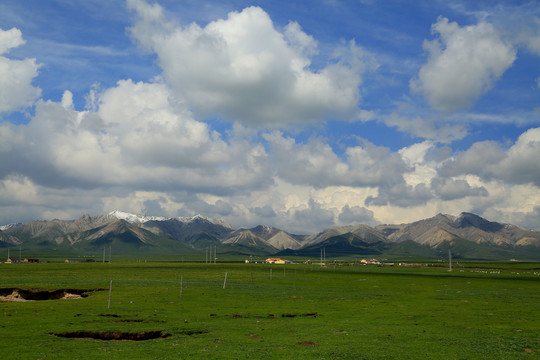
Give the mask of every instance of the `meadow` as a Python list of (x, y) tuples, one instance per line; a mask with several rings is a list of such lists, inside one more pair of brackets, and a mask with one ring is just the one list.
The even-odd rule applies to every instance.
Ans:
[[(4, 358), (31, 359), (252, 359), (259, 358), (284, 359), (540, 359), (540, 263), (459, 267), (450, 272), (444, 267), (406, 267), (290, 265), (227, 263), (209, 264), (201, 263), (124, 261), (109, 263), (0, 264), (0, 287), (55, 289), (69, 288), (93, 290), (86, 298), (0, 303), (0, 352)], [(58, 337), (54, 335), (72, 332), (150, 332), (160, 330), (165, 337), (140, 341)], [(109, 303), (109, 290), (112, 279), (112, 291)]]

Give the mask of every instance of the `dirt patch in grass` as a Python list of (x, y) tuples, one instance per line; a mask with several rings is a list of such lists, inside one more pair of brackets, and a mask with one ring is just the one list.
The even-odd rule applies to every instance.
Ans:
[(317, 311), (312, 313), (296, 314), (283, 314), (280, 316), (288, 318), (293, 318), (298, 316), (307, 317), (317, 317), (318, 315)]
[(315, 342), (309, 341), (304, 341), (300, 342), (297, 342), (296, 345), (301, 346), (318, 346), (319, 344)]
[(144, 320), (140, 319), (121, 319), (123, 320), (119, 320), (119, 322), (124, 323), (137, 323), (144, 322)]
[(207, 330), (184, 330), (180, 332), (180, 334), (185, 335), (191, 336), (192, 335), (196, 335), (209, 333), (209, 331)]
[(33, 289), (11, 288), (0, 288), (0, 302), (14, 302), (31, 301), (48, 300), (71, 299), (78, 299), (87, 297), (89, 292), (102, 291), (106, 289), (67, 289), (47, 290)]
[[(223, 316), (230, 317), (234, 319), (246, 319), (251, 318), (262, 319), (262, 318), (275, 319), (277, 314), (270, 313), (265, 315), (255, 314), (250, 314), (234, 313), (231, 315), (225, 315)], [(282, 313), (281, 316), (283, 318), (308, 317), (312, 317), (316, 318), (320, 315), (316, 312), (311, 312), (309, 313)], [(214, 313), (210, 313), (210, 317), (217, 317), (218, 315)]]
[(159, 323), (163, 323), (166, 321), (147, 319), (125, 319), (121, 317), (123, 316), (116, 314), (100, 314), (97, 316), (104, 317), (108, 317), (112, 318), (117, 319), (116, 322), (125, 323), (139, 323), (146, 322)]
[(97, 316), (106, 317), (120, 318), (121, 316), (117, 314), (100, 314)]
[(114, 331), (76, 331), (60, 333), (49, 333), (52, 335), (59, 337), (69, 338), (90, 339), (108, 341), (139, 341), (170, 337), (172, 335), (163, 332), (163, 330), (157, 330), (153, 331), (126, 332)]

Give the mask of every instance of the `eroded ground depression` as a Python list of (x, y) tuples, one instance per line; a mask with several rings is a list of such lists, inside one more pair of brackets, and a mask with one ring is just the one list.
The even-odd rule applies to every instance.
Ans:
[(14, 287), (9, 288), (0, 288), (0, 302), (12, 302), (31, 301), (48, 300), (71, 299), (77, 299), (87, 297), (92, 292), (105, 290), (103, 289), (58, 289), (54, 290), (32, 289), (26, 289)]

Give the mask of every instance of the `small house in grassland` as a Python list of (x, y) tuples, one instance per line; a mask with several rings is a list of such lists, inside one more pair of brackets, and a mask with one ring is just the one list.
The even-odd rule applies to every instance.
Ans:
[(374, 265), (378, 265), (381, 263), (376, 259), (363, 259), (360, 261), (362, 265), (367, 265), (369, 264)]
[(266, 263), (271, 264), (286, 264), (290, 263), (290, 261), (278, 258), (267, 258), (265, 261)]
[(37, 258), (25, 258), (24, 261), (26, 263), (39, 263), (39, 259)]
[(23, 262), (22, 259), (13, 257), (10, 257), (4, 262), (9, 264), (14, 263), (21, 263)]

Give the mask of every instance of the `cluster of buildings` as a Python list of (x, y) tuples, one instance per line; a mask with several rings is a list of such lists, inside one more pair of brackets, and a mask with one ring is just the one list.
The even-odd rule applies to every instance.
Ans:
[(382, 263), (376, 259), (372, 258), (374, 259), (361, 259), (360, 263), (363, 265), (379, 265)]
[[(45, 263), (48, 261), (40, 260), (37, 258), (24, 258), (12, 257), (8, 257), (8, 259), (3, 262), (7, 264), (22, 263)], [(78, 263), (95, 262), (95, 259), (84, 258), (82, 259), (67, 259), (63, 262), (70, 263)]]
[[(264, 263), (269, 264), (290, 264), (293, 263), (289, 260), (287, 260), (279, 258), (275, 258), (271, 257), (272, 258), (267, 258), (264, 262)], [(378, 260), (373, 258), (371, 259), (364, 259), (360, 260), (360, 264), (363, 265), (379, 265), (383, 264)], [(303, 263), (306, 264), (312, 264), (312, 260), (308, 260)], [(246, 264), (252, 262), (249, 260), (245, 260)], [(327, 265), (326, 263), (322, 262), (321, 261), (320, 265)]]
[(26, 258), (8, 257), (8, 259), (3, 262), (9, 264), (14, 263), (38, 263), (41, 261), (37, 258)]
[(265, 261), (266, 263), (271, 264), (287, 264), (292, 263), (288, 260), (286, 260), (279, 258), (267, 258)]

